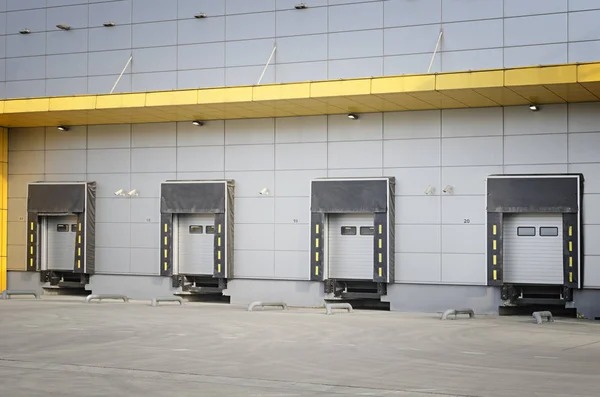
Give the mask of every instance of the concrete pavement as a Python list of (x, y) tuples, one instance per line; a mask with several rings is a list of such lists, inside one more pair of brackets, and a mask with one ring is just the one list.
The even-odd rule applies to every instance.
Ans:
[(249, 313), (243, 307), (215, 304), (187, 303), (182, 307), (171, 303), (152, 308), (149, 302), (108, 302), (84, 304), (82, 298), (45, 298), (37, 301), (22, 297), (0, 302), (0, 396), (105, 396), (109, 395), (150, 396), (311, 396), (338, 395), (423, 397), (464, 396), (498, 397), (531, 396), (598, 396), (600, 384), (600, 323), (563, 319), (537, 326), (531, 317), (478, 316), (474, 319), (440, 321), (437, 314), (414, 315), (391, 312), (361, 311), (326, 316), (323, 309), (266, 310)]

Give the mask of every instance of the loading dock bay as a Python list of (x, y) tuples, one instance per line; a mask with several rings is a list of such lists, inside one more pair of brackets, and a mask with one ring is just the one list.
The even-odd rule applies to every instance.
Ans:
[(327, 317), (322, 310), (296, 309), (248, 313), (245, 307), (190, 303), (186, 305), (151, 307), (148, 302), (81, 304), (81, 300), (45, 297), (40, 302), (17, 298), (0, 302), (0, 375), (3, 396), (59, 395), (72, 396), (140, 395), (148, 397), (168, 395), (189, 396), (330, 396), (363, 395), (420, 397), (476, 396), (487, 397), (522, 396), (597, 395), (597, 374), (600, 363), (600, 323), (565, 320), (538, 325), (529, 317), (478, 316), (473, 320), (440, 321), (438, 315), (359, 311)]

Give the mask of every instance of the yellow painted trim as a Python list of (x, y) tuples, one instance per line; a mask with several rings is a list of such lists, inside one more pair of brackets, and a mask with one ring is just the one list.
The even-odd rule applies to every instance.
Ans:
[(0, 100), (0, 125), (6, 127), (25, 127), (132, 123), (251, 118), (339, 114), (351, 112), (377, 112), (521, 105), (532, 103), (554, 103), (600, 101), (600, 61), (595, 63), (554, 65), (432, 74), (376, 77), (352, 79), (235, 87), (226, 87), (150, 92)]
[(493, 279), (496, 280), (497, 280), (497, 270), (493, 270)]
[(497, 250), (497, 240), (493, 240), (493, 250)]
[(380, 266), (378, 269), (378, 273), (379, 277), (382, 277), (382, 269)]

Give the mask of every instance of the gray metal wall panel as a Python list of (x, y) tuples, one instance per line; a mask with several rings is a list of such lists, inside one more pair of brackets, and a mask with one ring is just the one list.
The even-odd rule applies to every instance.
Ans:
[(131, 172), (169, 172), (176, 171), (176, 148), (145, 148), (143, 149), (131, 149)]
[[(490, 20), (450, 23), (443, 25), (444, 35), (444, 50), (449, 51), (475, 49), (491, 48), (502, 47), (504, 42), (503, 31), (503, 19), (490, 19)], [(435, 41), (432, 47), (435, 48)]]
[(290, 280), (309, 280), (309, 270), (306, 265), (310, 260), (308, 251), (275, 251), (275, 257), (274, 255), (275, 262), (274, 277), (276, 278)]
[[(131, 55), (131, 51), (127, 50), (117, 50), (115, 51), (111, 51), (93, 52), (89, 53), (88, 62), (88, 71), (89, 75), (106, 75), (110, 74), (117, 76), (112, 79), (112, 85), (108, 88), (110, 89), (114, 83), (125, 66), (128, 60)], [(129, 65), (125, 71), (127, 73), (131, 73), (131, 65)]]
[(129, 148), (131, 140), (131, 125), (126, 124), (124, 125), (92, 125), (88, 126), (87, 141), (87, 145), (88, 149), (96, 149)]
[(229, 120), (225, 121), (225, 144), (228, 145), (251, 144), (270, 144), (274, 143), (274, 137), (275, 119), (271, 118), (264, 118), (262, 119), (253, 119), (249, 120), (245, 119), (237, 120)]
[(549, 44), (543, 45), (504, 48), (504, 67), (509, 68), (513, 67), (539, 65), (544, 64), (562, 64), (567, 63), (567, 57), (568, 53), (567, 48), (567, 44)]
[(28, 35), (10, 35), (6, 36), (6, 57), (14, 57), (44, 55), (46, 52), (46, 33), (35, 33), (35, 32)]
[(475, 20), (498, 18), (503, 17), (503, 0), (442, 0), (442, 18), (443, 22), (449, 22)]
[(178, 30), (177, 25), (177, 21), (168, 21), (164, 22), (157, 22), (132, 25), (132, 46), (135, 48), (158, 47), (165, 46), (177, 45)]
[(384, 171), (386, 176), (394, 176), (396, 179), (396, 187), (395, 192), (396, 196), (423, 196), (428, 185), (436, 186), (439, 185), (441, 169), (440, 167), (407, 167), (405, 168), (386, 168)]
[(420, 1), (406, 0), (389, 0), (384, 3), (384, 23), (385, 27), (396, 27), (440, 23), (441, 21), (442, 0), (424, 0)]
[(335, 60), (329, 61), (328, 79), (340, 79), (362, 77), (379, 76), (383, 74), (383, 58), (379, 57), (377, 58), (366, 58), (342, 60)]
[(383, 56), (383, 29), (376, 30), (370, 30), (351, 32), (333, 33), (328, 35), (329, 40), (328, 43), (328, 59), (338, 59), (357, 58)]
[(462, 225), (466, 223), (473, 225), (484, 225), (486, 220), (486, 212), (482, 210), (482, 207), (485, 202), (485, 196), (442, 196), (442, 205), (441, 209), (442, 215), (442, 224), (449, 225)]
[(44, 174), (44, 163), (45, 153), (42, 151), (19, 151), (17, 152), (10, 152), (8, 159), (11, 165), (10, 170), (11, 174)]
[(486, 283), (486, 267), (483, 265), (486, 259), (485, 254), (442, 254), (441, 261), (442, 259), (441, 270), (442, 268), (441, 280), (443, 283), (454, 284), (470, 284), (481, 285)]
[(308, 62), (285, 64), (281, 64), (277, 65), (277, 70), (276, 83), (284, 83), (302, 81), (319, 81), (327, 79), (327, 62)]
[[(130, 186), (130, 175), (127, 173), (114, 174), (116, 173), (102, 173), (100, 174), (88, 173), (86, 179), (86, 173), (80, 180), (88, 179), (96, 182), (97, 184), (96, 197), (103, 198), (110, 198), (115, 197), (114, 192), (122, 189), (130, 191), (126, 189)], [(60, 175), (61, 180), (66, 176)]]
[(28, 29), (32, 32), (44, 32), (46, 29), (46, 16), (47, 12), (45, 8), (36, 9), (11, 12), (6, 13), (6, 32), (10, 34), (15, 34), (24, 29)]
[[(131, 211), (130, 216), (131, 222), (139, 223), (148, 222), (154, 223), (160, 221), (160, 200), (157, 196), (153, 198), (136, 198), (135, 205), (131, 205)], [(140, 188), (140, 191), (145, 192), (145, 191)]]
[(314, 142), (325, 142), (328, 138), (328, 116), (310, 116), (306, 117), (296, 117), (276, 118), (275, 123), (276, 127), (275, 136), (276, 143), (291, 143)]
[(289, 10), (277, 12), (276, 17), (276, 30), (278, 36), (285, 36), (308, 35), (323, 33), (327, 33), (328, 29), (328, 10), (326, 7), (314, 8), (312, 1), (309, 9), (299, 11), (293, 9), (293, 5)]
[(88, 150), (87, 155), (87, 172), (92, 173), (111, 173), (130, 172), (131, 155), (129, 149), (99, 149), (97, 150)]
[(274, 170), (274, 145), (251, 145), (249, 146), (229, 146), (225, 147), (225, 170), (228, 171)]
[[(316, 34), (314, 35), (297, 36), (280, 38), (277, 41), (277, 49), (275, 59), (278, 64), (277, 72), (280, 73), (281, 63), (300, 62), (304, 63), (310, 61), (326, 60), (328, 56), (328, 34)], [(303, 81), (302, 77), (298, 76), (294, 81)], [(270, 52), (266, 57), (263, 61), (265, 64)], [(266, 40), (271, 43), (270, 49), (272, 50), (272, 41)]]
[[(179, 45), (213, 42), (221, 42), (225, 41), (225, 17), (213, 17), (208, 18), (199, 20), (194, 18), (192, 19), (179, 20), (177, 23), (178, 34), (177, 35), (177, 41)], [(186, 17), (193, 17), (194, 12)], [(200, 13), (199, 8), (194, 13)]]
[(355, 4), (332, 6), (330, 1), (329, 14), (329, 32), (337, 32), (355, 30), (378, 29), (383, 28), (383, 2), (363, 2)]
[(177, 7), (173, 5), (171, 1), (157, 0), (133, 0), (133, 17), (132, 22), (137, 23), (152, 22), (166, 20), (173, 20), (177, 19)]
[[(441, 226), (437, 225), (396, 225), (396, 239), (397, 243), (395, 249), (397, 253), (414, 253), (418, 254), (427, 253), (437, 253), (441, 252)], [(397, 260), (401, 267), (405, 266), (410, 267), (409, 263)]]
[(214, 86), (225, 86), (225, 68), (218, 68), (216, 69), (209, 69), (195, 70), (179, 71), (177, 74), (177, 89), (196, 88), (202, 88)]
[(585, 255), (589, 255), (600, 256), (600, 245), (597, 244), (597, 241), (600, 241), (600, 225), (584, 225), (583, 230), (584, 231), (583, 235)]
[(191, 18), (195, 15), (202, 12), (206, 13), (209, 16), (216, 16), (225, 14), (225, 1), (203, 0), (178, 0), (178, 18), (182, 19)]
[(309, 197), (310, 193), (309, 192), (310, 181), (313, 179), (319, 178), (327, 176), (327, 172), (324, 168), (323, 170), (299, 170), (283, 171), (279, 170), (275, 171), (275, 179), (276, 193), (277, 197)]
[(597, 148), (600, 147), (600, 133), (591, 133), (587, 134), (570, 134), (568, 138), (568, 157), (571, 161), (581, 163), (593, 163), (598, 162), (598, 152)]
[(228, 16), (226, 18), (226, 40), (242, 40), (266, 38), (275, 37), (275, 12), (267, 12), (265, 13), (259, 13)]
[(484, 225), (442, 225), (442, 252), (445, 253), (468, 254), (485, 254), (485, 240), (486, 238)]
[(530, 15), (568, 12), (567, 11), (567, 3), (571, 3), (574, 1), (562, 0), (530, 0), (526, 1), (516, 0), (504, 0), (504, 17), (512, 17)]
[(396, 274), (395, 281), (402, 283), (439, 283), (441, 280), (441, 258), (440, 254), (422, 253), (396, 253)]
[(437, 138), (441, 137), (441, 111), (437, 110), (423, 111), (400, 112), (384, 113), (383, 118), (384, 122), (383, 135), (384, 139), (400, 139), (423, 138)]
[(597, 29), (590, 29), (590, 26), (596, 25), (598, 20), (600, 17), (600, 10), (593, 11), (589, 11), (573, 13), (569, 14), (568, 18), (568, 37), (570, 41), (581, 41), (596, 40), (600, 39), (600, 31)]
[(504, 135), (519, 135), (561, 133), (566, 133), (568, 129), (567, 120), (568, 120), (567, 113), (568, 108), (567, 105), (544, 105), (545, 115), (538, 112), (532, 112), (526, 107), (519, 106), (505, 107), (503, 111), (504, 115)]
[(274, 260), (275, 256), (273, 251), (265, 250), (238, 250), (237, 248), (234, 252), (235, 267), (235, 278), (253, 278), (272, 279), (274, 275), (274, 271), (275, 265)]
[(443, 52), (440, 57), (443, 61), (443, 71), (460, 71), (473, 70), (498, 69), (503, 67), (503, 52), (501, 48), (497, 48), (495, 49), (490, 49), (463, 51)]
[[(425, 196), (421, 197), (417, 196), (396, 196), (396, 225), (407, 224), (441, 224), (441, 218), (440, 209), (441, 207), (441, 201), (439, 196)], [(410, 208), (412, 210), (402, 210)]]
[(328, 168), (379, 168), (383, 166), (382, 161), (382, 141), (358, 141), (354, 142), (332, 142), (328, 144), (327, 151), (327, 162)]
[(589, 163), (585, 164), (569, 164), (569, 172), (574, 173), (580, 173), (584, 175), (585, 180), (585, 184), (584, 193), (596, 194), (600, 194), (600, 163)]
[(386, 140), (383, 147), (384, 167), (413, 167), (436, 166), (440, 165), (440, 139), (413, 139), (411, 140)]
[(159, 276), (158, 271), (160, 266), (159, 259), (159, 249), (135, 248), (130, 249), (130, 265), (129, 274), (138, 274)]
[(262, 12), (275, 11), (275, 0), (255, 0), (251, 2), (244, 0), (230, 0), (226, 2), (226, 14), (240, 14)]
[(594, 0), (569, 0), (569, 11), (578, 11), (595, 9), (599, 9), (598, 3)]
[(275, 201), (272, 197), (246, 198), (235, 197), (235, 221), (236, 225), (241, 224), (274, 224)]
[(48, 3), (46, 10), (47, 10), (46, 23), (46, 30), (51, 30), (56, 29), (56, 25), (63, 24), (69, 25), (73, 29), (88, 28), (88, 3), (84, 4), (68, 6), (55, 7)]
[(208, 147), (181, 147), (177, 149), (177, 171), (181, 172), (204, 171), (220, 171), (224, 170), (224, 147), (219, 147), (212, 146)]
[(177, 72), (159, 72), (153, 73), (134, 74), (132, 78), (132, 91), (162, 91), (169, 90), (176, 85)]
[(309, 169), (321, 169), (327, 167), (327, 144), (323, 143), (298, 143), (294, 144), (276, 144), (275, 169), (280, 170)]
[(45, 139), (46, 140), (45, 145), (46, 150), (67, 149), (86, 149), (87, 139), (87, 126), (75, 126), (70, 129), (66, 135), (64, 131), (60, 131), (54, 127), (50, 127), (46, 128)]
[(600, 50), (600, 41), (589, 41), (583, 42), (569, 43), (568, 48), (568, 62), (574, 63), (593, 62), (598, 59), (596, 55)]
[(89, 8), (89, 23), (90, 27), (96, 26), (100, 26), (104, 23), (109, 22), (113, 22), (118, 25), (127, 24), (131, 23), (132, 17), (132, 9), (131, 0), (120, 0), (118, 1), (90, 3)]
[(159, 228), (158, 223), (153, 223), (148, 222), (144, 223), (131, 223), (131, 241), (130, 248), (141, 248), (158, 249), (160, 246), (160, 237), (157, 232)]
[(285, 224), (294, 223), (297, 221), (298, 224), (307, 224), (311, 221), (309, 220), (310, 202), (308, 195), (307, 197), (293, 197), (277, 198), (275, 205), (275, 224)]
[[(93, 28), (89, 29), (89, 46), (90, 56), (94, 55), (105, 58), (107, 62), (113, 61), (111, 56), (105, 53), (95, 54), (92, 51), (103, 51), (112, 50), (127, 49), (127, 54), (131, 53), (130, 49), (132, 45), (132, 29), (131, 25), (124, 25), (122, 26), (116, 26), (109, 28), (103, 27)], [(123, 61), (121, 65), (121, 70), (125, 65), (126, 61)], [(124, 59), (128, 60), (128, 56)]]
[[(567, 134), (553, 134), (549, 135), (529, 135), (505, 137), (504, 144), (504, 164), (524, 164), (567, 163), (568, 150), (567, 143)], [(544, 148), (544, 150), (539, 150), (539, 148)]]
[[(434, 59), (432, 64), (430, 54), (408, 54), (410, 55), (389, 56), (384, 57), (384, 75), (420, 74), (426, 73), (428, 71), (434, 73), (442, 71), (441, 64), (442, 66), (442, 58), (437, 56)], [(431, 70), (429, 67), (431, 63)]]
[(396, 55), (422, 53), (431, 53), (435, 47), (439, 36), (441, 25), (433, 25), (413, 26), (389, 29), (385, 29), (384, 34), (384, 55)]
[(23, 80), (44, 79), (46, 71), (46, 57), (42, 56), (38, 56), (34, 57), (12, 58), (6, 60), (6, 76), (7, 80)]
[(199, 132), (198, 127), (189, 122), (181, 122), (177, 123), (177, 146), (203, 146), (224, 145), (224, 121), (220, 120), (215, 120), (206, 122)]
[(44, 150), (45, 146), (45, 135), (46, 129), (43, 127), (38, 127), (34, 128), (14, 128), (10, 129), (8, 144), (8, 151), (34, 150)]
[(451, 109), (442, 111), (442, 137), (446, 138), (451, 137), (492, 136), (501, 136), (503, 133), (503, 109), (498, 107), (493, 108), (476, 109)]
[(133, 50), (133, 67), (132, 69), (134, 73), (141, 73), (176, 70), (177, 58), (177, 46), (171, 46), (169, 47), (161, 47), (137, 49)]
[(485, 185), (488, 176), (492, 174), (502, 174), (502, 166), (478, 166), (474, 167), (445, 167), (441, 169), (442, 175), (440, 188), (448, 184), (452, 186), (455, 195), (483, 195), (487, 194)]
[(46, 89), (45, 96), (65, 96), (80, 95), (87, 94), (88, 84), (87, 77), (80, 77), (78, 78), (73, 78), (51, 79), (46, 80)]
[(132, 236), (131, 227), (134, 225), (118, 223), (96, 223), (96, 235), (95, 239), (96, 243), (96, 249), (101, 248), (129, 248), (132, 242)]
[(80, 54), (50, 55), (46, 57), (46, 79), (88, 76), (88, 53), (82, 53)]
[(119, 197), (113, 197), (109, 198), (98, 198), (96, 202), (97, 206), (96, 215), (96, 223), (130, 223), (130, 204), (129, 200)]
[[(235, 180), (235, 194), (236, 198), (255, 198), (259, 196), (261, 190), (266, 187), (272, 192), (275, 184), (273, 171), (237, 171), (231, 172), (225, 172), (225, 178), (231, 180)], [(275, 195), (279, 196), (278, 191)], [(237, 222), (239, 219), (235, 218)]]
[(236, 66), (259, 65), (264, 65), (272, 52), (274, 45), (274, 41), (271, 39), (261, 39), (257, 40), (240, 41), (226, 42), (225, 47), (226, 61), (225, 66), (231, 67)]
[(454, 138), (442, 140), (442, 166), (470, 166), (493, 165), (502, 165), (502, 137), (478, 137), (476, 138)]
[(130, 270), (130, 248), (96, 248), (96, 274), (129, 274)]
[(383, 117), (381, 113), (363, 114), (358, 120), (351, 120), (345, 115), (332, 115), (328, 117), (328, 132), (327, 137), (329, 142), (338, 141), (365, 141), (382, 139), (383, 130), (382, 121)]
[(46, 6), (46, 0), (7, 0), (7, 8), (6, 6), (7, 11), (20, 10), (43, 8)]
[(504, 23), (505, 34), (504, 43), (505, 46), (513, 46), (536, 45), (551, 43), (561, 43), (567, 41), (567, 13), (539, 16), (532, 16), (506, 19)]
[(131, 148), (168, 147), (176, 146), (176, 122), (170, 122), (168, 123), (154, 123), (132, 124), (131, 142)]
[[(227, 86), (256, 85), (264, 69), (264, 65), (262, 66), (256, 66), (236, 67), (226, 68), (225, 73), (225, 83)], [(271, 84), (275, 83), (275, 65), (271, 64), (268, 67), (260, 84)]]
[(84, 52), (88, 51), (88, 30), (80, 29), (82, 30), (61, 31), (63, 30), (55, 31), (49, 31), (46, 35), (46, 54), (63, 54)]

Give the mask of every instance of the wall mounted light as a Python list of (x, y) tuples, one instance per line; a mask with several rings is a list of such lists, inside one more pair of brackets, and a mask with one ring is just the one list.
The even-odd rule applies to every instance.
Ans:
[(447, 194), (453, 194), (453, 187), (450, 185), (446, 185), (443, 190), (444, 193)]
[(130, 197), (135, 197), (139, 196), (139, 191), (138, 193), (137, 189), (134, 189), (130, 191), (126, 194)]
[(530, 104), (532, 105), (529, 105), (529, 109), (532, 111), (538, 111), (540, 109), (538, 105), (534, 104)]
[(427, 195), (433, 195), (435, 192), (435, 188), (433, 186), (429, 185), (425, 190), (424, 193)]
[(204, 124), (204, 122), (200, 120), (196, 120), (192, 121), (192, 124), (196, 126), (203, 126)]
[(304, 3), (301, 3), (294, 6), (294, 8), (298, 10), (303, 9), (307, 9), (308, 7), (308, 5)]
[(71, 29), (71, 26), (63, 24), (60, 24), (55, 26), (58, 27), (56, 28), (67, 31)]
[(60, 131), (68, 131), (71, 129), (67, 126), (65, 126), (61, 125), (56, 128)]
[(18, 32), (21, 34), (28, 34), (32, 32), (28, 29), (23, 29)]
[(104, 25), (102, 26), (107, 27), (114, 27), (116, 24), (113, 22), (106, 22), (102, 24)]
[(350, 119), (353, 120), (358, 120), (359, 118), (358, 114), (350, 113), (346, 116)]
[(194, 18), (199, 19), (207, 18), (207, 15), (204, 13), (200, 13), (195, 15), (194, 14)]

